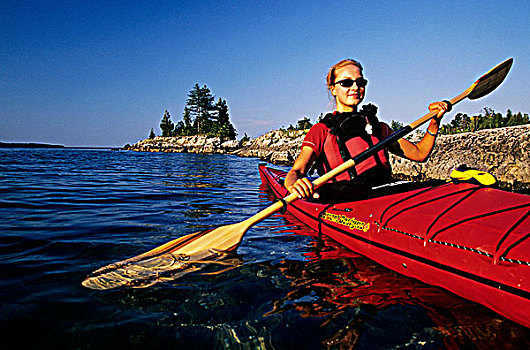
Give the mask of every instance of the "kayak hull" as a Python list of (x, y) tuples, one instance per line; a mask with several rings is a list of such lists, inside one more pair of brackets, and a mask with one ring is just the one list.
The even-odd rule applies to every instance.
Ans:
[[(530, 197), (466, 183), (432, 185), (401, 191), (397, 185), (386, 195), (349, 202), (330, 204), (297, 200), (286, 208), (290, 213), (321, 235), (325, 235), (350, 249), (367, 257), (399, 273), (448, 290), (467, 299), (477, 302), (518, 323), (530, 328)], [(260, 165), (259, 170), (263, 184), (267, 184), (278, 199), (289, 194), (282, 184), (285, 172)]]

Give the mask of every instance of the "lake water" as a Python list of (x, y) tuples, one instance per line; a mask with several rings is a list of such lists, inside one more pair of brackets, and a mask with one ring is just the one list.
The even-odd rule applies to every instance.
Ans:
[(312, 349), (335, 348), (378, 349), (421, 349), (480, 348), (526, 349), (530, 347), (530, 330), (505, 319), (481, 306), (392, 272), (329, 241), (324, 249), (317, 248), (312, 231), (289, 215), (276, 215), (255, 226), (246, 234), (236, 255), (229, 257), (226, 266), (209, 265), (173, 281), (159, 283), (144, 289), (125, 288), (107, 291), (94, 291), (81, 286), (81, 281), (92, 271), (106, 264), (136, 255), (183, 235), (244, 220), (270, 204), (270, 194), (260, 184), (257, 160), (224, 155), (115, 152), (102, 150), (46, 149), (1, 149), (0, 155), (0, 349)]

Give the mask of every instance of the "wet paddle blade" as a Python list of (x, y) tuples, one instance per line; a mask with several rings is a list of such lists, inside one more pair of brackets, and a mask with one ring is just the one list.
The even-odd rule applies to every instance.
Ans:
[(159, 256), (133, 262), (112, 264), (88, 276), (82, 283), (83, 286), (95, 290), (104, 290), (113, 289), (121, 287), (142, 288), (148, 287), (159, 282), (173, 280), (180, 277), (185, 274), (199, 269), (201, 265), (195, 265), (187, 261), (179, 260), (183, 257), (167, 253)]
[(467, 97), (472, 100), (480, 98), (490, 93), (498, 87), (503, 82), (511, 68), (513, 63), (513, 58), (510, 58), (496, 66), (477, 80), (476, 85), (471, 93)]
[(143, 254), (105, 266), (91, 273), (81, 284), (85, 287), (96, 290), (107, 290), (121, 287), (144, 288), (159, 282), (174, 280), (188, 273), (198, 270), (210, 263), (223, 264), (220, 260), (226, 257), (228, 253), (236, 249), (240, 242), (242, 237), (248, 228), (248, 224), (244, 221), (238, 224), (229, 225), (184, 236), (169, 242)]

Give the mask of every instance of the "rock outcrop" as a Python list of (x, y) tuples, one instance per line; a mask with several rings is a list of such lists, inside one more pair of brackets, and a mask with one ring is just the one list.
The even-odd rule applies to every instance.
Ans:
[(530, 190), (530, 125), (525, 125), (451, 135), (440, 135), (431, 155), (427, 162), (417, 163), (398, 157), (392, 156), (391, 161), (393, 171), (396, 175), (404, 178), (417, 180), (434, 179), (447, 179), (451, 170), (461, 164), (465, 164), (471, 167), (489, 172), (496, 177), (502, 187), (515, 190)]
[(276, 130), (263, 135), (253, 140), (242, 148), (233, 152), (234, 154), (245, 157), (256, 157), (264, 161), (280, 165), (292, 165), (300, 152), (301, 145), (307, 130), (284, 131)]
[(186, 136), (184, 137), (156, 137), (152, 139), (148, 139), (142, 140), (129, 147), (125, 148), (128, 150), (151, 152), (164, 152), (187, 153), (218, 153), (222, 154), (232, 152), (240, 148), (242, 144), (236, 140), (222, 141), (222, 139), (218, 137), (196, 136)]
[[(490, 172), (496, 177), (503, 188), (514, 190), (530, 190), (530, 125), (518, 126), (451, 135), (440, 135), (429, 159), (423, 163), (414, 162), (392, 155), (390, 159), (394, 175), (399, 178), (412, 180), (447, 179), (452, 169), (462, 164), (478, 169)], [(298, 154), (304, 136), (303, 132), (282, 133), (281, 131), (272, 131), (254, 140), (247, 146), (234, 152), (241, 156), (256, 157), (268, 162), (285, 165), (292, 165)], [(412, 138), (411, 142), (417, 142), (420, 138)]]
[[(518, 126), (451, 135), (440, 135), (429, 159), (423, 163), (417, 163), (392, 155), (390, 159), (394, 175), (398, 178), (416, 180), (439, 179), (446, 180), (452, 169), (462, 164), (489, 172), (497, 178), (501, 187), (508, 189), (530, 191), (530, 125)], [(275, 130), (244, 144), (236, 140), (223, 142), (220, 138), (209, 138), (204, 136), (174, 137), (159, 137), (143, 140), (129, 147), (128, 150), (159, 152), (205, 153), (230, 153), (245, 157), (255, 157), (267, 162), (282, 165), (292, 165), (300, 151), (301, 144), (305, 135), (306, 131), (285, 131)], [(412, 138), (413, 143), (420, 140)]]

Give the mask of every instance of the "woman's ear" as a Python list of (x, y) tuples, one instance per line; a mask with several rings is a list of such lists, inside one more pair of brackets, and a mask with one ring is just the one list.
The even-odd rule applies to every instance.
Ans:
[(336, 97), (335, 87), (333, 84), (329, 89), (332, 96)]

